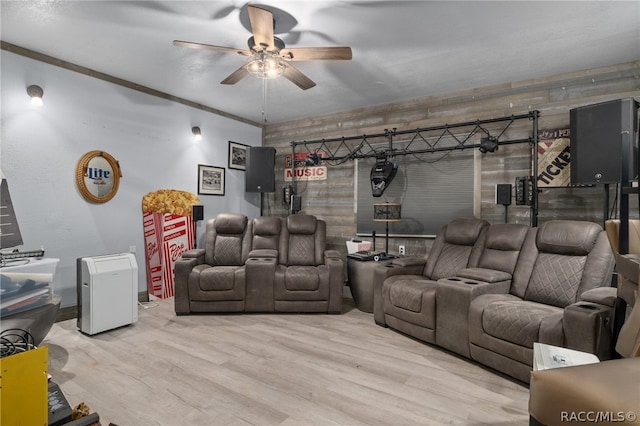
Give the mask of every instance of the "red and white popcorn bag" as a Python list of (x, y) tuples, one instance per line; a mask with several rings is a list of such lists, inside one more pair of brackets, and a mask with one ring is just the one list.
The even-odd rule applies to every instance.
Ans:
[(143, 225), (145, 241), (147, 284), (149, 294), (161, 298), (168, 298), (174, 296), (174, 268), (176, 260), (180, 258), (184, 252), (193, 248), (195, 236), (193, 219), (191, 215), (192, 206), (200, 201), (194, 194), (183, 191), (171, 190), (160, 190), (144, 195), (143, 200)]

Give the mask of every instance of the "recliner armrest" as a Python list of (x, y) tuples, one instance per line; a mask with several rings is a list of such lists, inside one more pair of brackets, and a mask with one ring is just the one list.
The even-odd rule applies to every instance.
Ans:
[[(204, 263), (204, 249), (201, 254), (197, 253), (192, 253), (198, 255), (193, 257), (182, 257), (177, 260), (174, 265), (174, 305), (176, 314), (181, 315), (190, 313), (190, 301), (188, 285), (189, 276), (193, 268), (196, 266)], [(195, 252), (197, 250), (191, 250), (191, 252)]]
[[(276, 252), (276, 257), (262, 257), (250, 256), (247, 260), (245, 264), (246, 295), (245, 300), (245, 312), (272, 312), (275, 310), (274, 287), (274, 280), (277, 262), (277, 251), (273, 250)], [(272, 250), (263, 250), (267, 252)]]
[(606, 305), (590, 302), (580, 301), (565, 307), (563, 314), (563, 326), (565, 345), (567, 348), (595, 354), (602, 360), (610, 359), (612, 356), (611, 349), (612, 345), (613, 323), (613, 308)]
[[(411, 256), (407, 257), (397, 258), (393, 260), (390, 265), (405, 267), (421, 266), (423, 269), (427, 262), (427, 257), (420, 257)], [(414, 272), (409, 272), (412, 273)]]
[(511, 276), (507, 274), (509, 279), (490, 283), (461, 277), (453, 277), (438, 280), (436, 290), (436, 344), (466, 357), (470, 358), (469, 339), (469, 311), (471, 303), (475, 298), (483, 294), (508, 294), (511, 281)]
[(249, 252), (248, 258), (267, 258), (274, 259), (278, 257), (278, 250), (272, 249), (257, 249)]
[[(204, 249), (192, 249), (184, 252), (181, 257), (186, 259), (191, 258), (197, 258), (202, 257), (200, 258), (204, 259), (205, 251)], [(199, 262), (199, 263), (203, 263), (203, 260)]]
[(511, 282), (512, 275), (506, 272), (489, 269), (481, 268), (466, 268), (456, 273), (456, 277), (459, 277), (478, 281), (486, 283), (493, 283), (507, 281)]
[(339, 251), (337, 250), (325, 250), (324, 254), (325, 262), (326, 264), (327, 259), (337, 259), (335, 258), (342, 260), (342, 256), (341, 256)]
[(340, 314), (342, 311), (342, 305), (343, 289), (345, 281), (344, 278), (344, 269), (345, 267), (343, 259), (338, 250), (325, 250), (324, 255), (325, 264), (329, 270), (330, 289), (329, 300), (328, 313), (333, 314)]
[(579, 301), (590, 302), (607, 306), (614, 307), (615, 305), (617, 294), (617, 289), (613, 287), (600, 287), (589, 290), (582, 293), (579, 297)]

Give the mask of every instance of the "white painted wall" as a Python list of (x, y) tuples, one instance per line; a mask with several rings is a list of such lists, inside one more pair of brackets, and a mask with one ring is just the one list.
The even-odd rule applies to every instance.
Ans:
[[(62, 307), (76, 305), (76, 259), (80, 257), (126, 252), (134, 245), (139, 269), (139, 291), (146, 290), (145, 261), (141, 206), (142, 195), (163, 188), (179, 189), (197, 193), (197, 165), (204, 164), (227, 168), (229, 140), (250, 145), (261, 145), (261, 129), (253, 126), (139, 92), (1, 50), (1, 168), (7, 179), (24, 241), (23, 251), (44, 247), (47, 257), (60, 258), (53, 291), (63, 297)], [(77, 162), (86, 152), (97, 149), (106, 151), (118, 160), (123, 174), (117, 195), (105, 204), (93, 204), (84, 200), (75, 186), (75, 170)], [(259, 194), (244, 192), (244, 171), (226, 169), (225, 196), (200, 195), (206, 219), (222, 212), (239, 212), (253, 218), (259, 215)], [(31, 84), (39, 84), (44, 90), (44, 107), (32, 107), (25, 88)], [(202, 128), (203, 141), (195, 143), (191, 131), (192, 125)], [(198, 224), (198, 245), (202, 243), (204, 221)]]

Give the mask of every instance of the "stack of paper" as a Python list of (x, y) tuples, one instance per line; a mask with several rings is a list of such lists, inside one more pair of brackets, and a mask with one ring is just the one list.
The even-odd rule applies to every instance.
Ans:
[(590, 353), (535, 342), (533, 349), (534, 353), (533, 358), (533, 370), (536, 371), (562, 367), (572, 366), (586, 364), (596, 363), (600, 362), (599, 358), (595, 355)]

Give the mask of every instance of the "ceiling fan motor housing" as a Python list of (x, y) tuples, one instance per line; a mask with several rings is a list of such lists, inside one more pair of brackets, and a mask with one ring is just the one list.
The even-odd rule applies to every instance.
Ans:
[[(254, 36), (251, 36), (248, 40), (248, 45), (249, 49), (253, 52), (257, 52), (264, 51), (268, 48), (268, 46), (260, 45), (256, 44)], [(285, 48), (285, 43), (279, 38), (274, 36), (273, 39), (274, 49), (272, 51), (277, 52)]]

